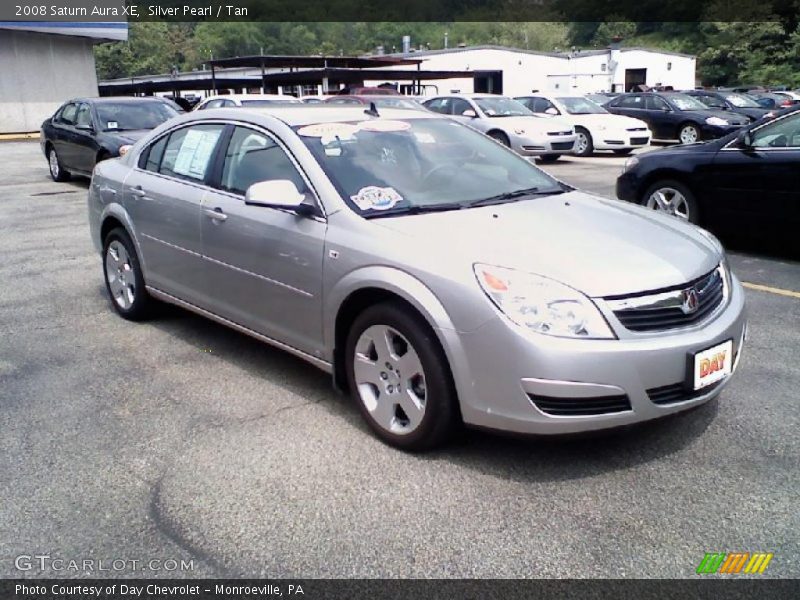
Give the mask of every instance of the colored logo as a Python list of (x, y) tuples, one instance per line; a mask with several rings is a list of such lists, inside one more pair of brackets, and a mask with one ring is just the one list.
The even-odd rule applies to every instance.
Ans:
[(773, 553), (765, 553), (757, 552), (755, 553), (706, 553), (703, 559), (696, 570), (696, 574), (711, 574), (716, 573), (739, 574), (743, 573), (748, 574), (760, 574), (764, 572), (773, 557)]

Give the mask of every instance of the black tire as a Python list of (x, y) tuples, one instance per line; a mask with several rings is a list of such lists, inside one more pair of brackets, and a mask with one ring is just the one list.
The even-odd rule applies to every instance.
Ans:
[[(677, 138), (681, 144), (687, 144), (702, 141), (702, 133), (700, 128), (697, 124), (689, 122), (685, 122), (680, 125), (677, 130)], [(694, 130), (694, 141), (684, 141), (684, 131)]]
[[(587, 144), (585, 148), (582, 152), (575, 151), (574, 154), (576, 156), (585, 157), (592, 156), (594, 152), (593, 139), (591, 135), (588, 130), (582, 127), (575, 127), (576, 134), (584, 135), (587, 141)], [(577, 146), (577, 139), (576, 141), (576, 148)]]
[(546, 154), (538, 157), (539, 162), (544, 163), (553, 163), (560, 159), (561, 154)]
[[(421, 316), (400, 302), (389, 301), (377, 304), (366, 309), (356, 318), (348, 334), (345, 350), (345, 367), (349, 389), (365, 421), (380, 439), (392, 446), (409, 451), (421, 451), (433, 448), (444, 443), (452, 433), (458, 420), (457, 397), (447, 359), (434, 333)], [(397, 434), (381, 426), (373, 417), (361, 397), (356, 383), (354, 366), (356, 346), (363, 333), (372, 326), (385, 326), (394, 330), (407, 340), (418, 356), (424, 373), (425, 403), (424, 414), (418, 426), (410, 432)], [(378, 398), (386, 398), (381, 391)]]
[(70, 179), (71, 175), (63, 166), (63, 164), (54, 146), (47, 144), (47, 158), (49, 171), (52, 179), (57, 182), (64, 182)]
[(622, 156), (626, 156), (632, 153), (633, 149), (629, 148), (625, 149), (616, 149), (612, 152), (616, 155)]
[[(133, 321), (145, 320), (151, 313), (154, 301), (146, 290), (140, 263), (133, 243), (127, 232), (121, 228), (115, 228), (106, 235), (103, 245), (103, 270), (106, 287), (112, 305), (118, 314), (124, 318)], [(125, 288), (131, 292), (127, 297), (132, 299), (129, 306), (123, 306), (124, 300), (117, 300), (112, 289), (112, 283), (109, 279), (109, 254), (112, 244), (121, 244), (127, 254), (127, 264), (130, 268), (125, 274)]]
[(688, 209), (688, 221), (697, 225), (700, 221), (700, 208), (695, 196), (689, 188), (684, 184), (675, 180), (659, 180), (650, 185), (639, 200), (639, 204), (647, 208), (649, 199), (658, 189), (670, 188), (679, 192), (685, 198)]
[(487, 133), (488, 136), (502, 144), (507, 147), (510, 147), (510, 140), (506, 134), (500, 131), (492, 131)]

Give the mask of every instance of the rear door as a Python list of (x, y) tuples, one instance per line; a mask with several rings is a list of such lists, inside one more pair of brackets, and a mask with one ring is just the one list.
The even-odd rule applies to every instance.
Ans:
[(52, 143), (64, 168), (76, 168), (76, 160), (73, 143), (74, 130), (78, 108), (78, 102), (69, 102), (63, 108), (52, 121)]
[(613, 100), (605, 106), (610, 112), (631, 117), (640, 119), (646, 122), (650, 125), (650, 120), (647, 113), (645, 103), (645, 96), (638, 94), (633, 94), (622, 96)]
[(207, 179), (211, 172), (210, 165), (226, 126), (220, 123), (200, 123), (176, 129), (156, 140), (140, 155), (138, 165), (126, 179), (123, 192), (126, 205), (135, 225), (144, 263), (147, 284), (200, 307), (206, 305), (200, 229), (201, 202), (208, 190)]
[(74, 168), (81, 171), (87, 172), (91, 172), (95, 165), (98, 148), (96, 141), (96, 130), (90, 105), (84, 102), (79, 104), (76, 114), (74, 131), (70, 141), (71, 147), (70, 151), (74, 159)]
[(244, 204), (245, 191), (254, 183), (280, 179), (292, 181), (300, 192), (305, 193), (308, 201), (317, 202), (313, 189), (293, 157), (277, 138), (264, 130), (237, 125), (233, 130), (215, 184), (217, 188), (203, 198), (201, 225), (210, 310), (228, 319), (316, 357), (322, 348), (322, 263), (327, 223), (321, 216), (300, 216), (291, 211)]

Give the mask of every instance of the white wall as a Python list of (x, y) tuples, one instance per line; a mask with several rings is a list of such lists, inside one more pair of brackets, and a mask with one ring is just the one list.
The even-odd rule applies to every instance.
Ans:
[(676, 90), (694, 89), (695, 85), (696, 58), (692, 57), (666, 54), (640, 50), (622, 50), (618, 54), (618, 64), (614, 73), (614, 83), (624, 87), (626, 69), (647, 68), (646, 85), (652, 87), (660, 85), (671, 86)]
[(98, 91), (92, 41), (84, 38), (5, 30), (0, 30), (0, 133), (10, 133), (38, 131), (43, 120), (50, 116), (64, 101), (77, 96), (98, 96)]

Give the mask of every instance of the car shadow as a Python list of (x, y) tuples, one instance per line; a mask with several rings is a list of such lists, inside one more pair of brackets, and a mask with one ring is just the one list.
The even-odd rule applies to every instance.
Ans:
[[(444, 448), (414, 456), (421, 460), (444, 461), (498, 478), (529, 482), (560, 481), (593, 477), (604, 473), (627, 469), (665, 457), (680, 451), (702, 435), (713, 421), (718, 411), (718, 402), (714, 400), (695, 409), (655, 421), (602, 433), (547, 437), (512, 437), (501, 433), (462, 428)], [(336, 392), (332, 387), (331, 376), (288, 353), (178, 307), (163, 304), (149, 324), (194, 346), (212, 349), (216, 358), (235, 365), (255, 377), (279, 386), (316, 404), (358, 431), (353, 435), (372, 435), (348, 396)], [(105, 288), (99, 288), (98, 293), (105, 295)], [(386, 452), (396, 451), (387, 447)]]

